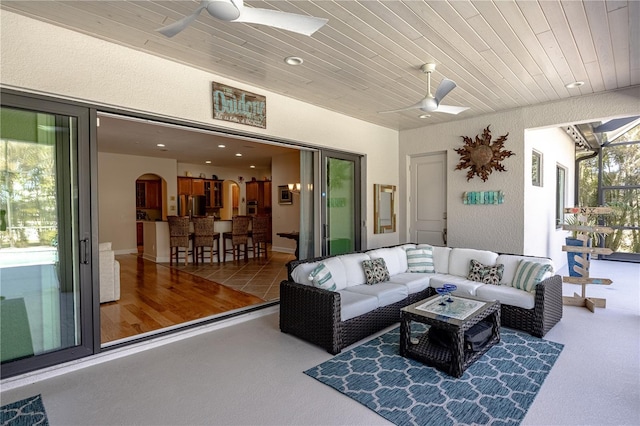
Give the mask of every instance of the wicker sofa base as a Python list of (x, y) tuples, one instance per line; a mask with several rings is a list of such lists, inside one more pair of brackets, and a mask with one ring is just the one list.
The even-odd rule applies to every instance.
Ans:
[(280, 288), (280, 328), (282, 332), (291, 334), (325, 349), (332, 354), (338, 354), (346, 347), (400, 321), (400, 309), (425, 298), (432, 296), (435, 292), (432, 288), (428, 288), (401, 301), (379, 308), (346, 321), (340, 321), (340, 294), (303, 285), (288, 281), (282, 281)]

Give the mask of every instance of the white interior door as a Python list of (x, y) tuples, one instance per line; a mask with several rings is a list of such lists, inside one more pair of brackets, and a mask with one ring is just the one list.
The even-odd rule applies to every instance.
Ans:
[(411, 190), (410, 207), (411, 211), (410, 218), (410, 237), (413, 242), (442, 246), (447, 244), (446, 235), (446, 152), (427, 155), (412, 157), (410, 165), (410, 174)]

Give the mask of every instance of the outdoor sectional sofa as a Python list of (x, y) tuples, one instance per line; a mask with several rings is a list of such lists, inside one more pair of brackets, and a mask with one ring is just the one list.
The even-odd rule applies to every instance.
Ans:
[[(435, 289), (446, 283), (456, 284), (457, 288), (453, 295), (470, 295), (486, 300), (499, 300), (501, 304), (501, 321), (503, 326), (519, 329), (539, 337), (543, 336), (562, 318), (562, 278), (553, 274), (552, 262), (546, 258), (496, 253), (492, 251), (408, 244), (348, 254), (291, 261), (288, 265), (288, 279), (280, 283), (280, 330), (324, 348), (332, 354), (337, 354), (345, 347), (399, 321), (401, 308), (436, 294)], [(523, 284), (523, 266), (538, 268), (538, 282), (528, 291), (513, 287), (518, 272), (517, 285)], [(469, 280), (472, 259), (480, 264), (480, 274), (470, 275), (477, 280)], [(378, 276), (380, 261), (375, 259), (382, 259), (389, 276)], [(385, 281), (369, 285), (366, 280), (375, 281), (381, 279)], [(502, 278), (496, 277), (495, 271), (501, 271)], [(369, 274), (365, 274), (364, 261)], [(410, 272), (425, 270), (433, 272)], [(417, 261), (414, 253), (419, 253)]]

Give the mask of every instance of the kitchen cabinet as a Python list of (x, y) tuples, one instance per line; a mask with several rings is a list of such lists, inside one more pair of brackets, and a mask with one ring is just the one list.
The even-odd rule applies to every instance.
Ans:
[(246, 183), (246, 196), (247, 204), (256, 203), (256, 214), (270, 214), (272, 205), (271, 202), (271, 181), (251, 181)]
[(208, 179), (204, 181), (204, 193), (206, 201), (206, 207), (211, 208), (223, 208), (223, 181), (217, 180), (208, 180)]
[(191, 194), (189, 195), (205, 195), (205, 180), (200, 178), (194, 178), (192, 179), (191, 188)]
[(160, 196), (161, 186), (160, 181), (154, 180), (136, 180), (136, 208), (141, 209), (161, 209), (161, 194)]
[(136, 234), (137, 246), (142, 246), (144, 241), (143, 224), (142, 222), (137, 222), (136, 225)]
[(178, 177), (178, 195), (192, 195), (192, 178), (186, 177)]

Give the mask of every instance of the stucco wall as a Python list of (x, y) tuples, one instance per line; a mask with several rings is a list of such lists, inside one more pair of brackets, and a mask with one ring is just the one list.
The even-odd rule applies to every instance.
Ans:
[(555, 223), (556, 197), (556, 170), (557, 166), (565, 167), (567, 181), (565, 203), (567, 207), (574, 206), (575, 143), (561, 128), (547, 128), (527, 130), (525, 134), (525, 155), (530, 160), (533, 149), (542, 153), (542, 186), (533, 186), (531, 182), (531, 160), (525, 161), (524, 177), (525, 195), (524, 214), (525, 218), (523, 254), (549, 257), (553, 260), (555, 265), (560, 266), (566, 263), (566, 253), (561, 250), (567, 232), (557, 228)]
[[(237, 82), (215, 75), (214, 68), (209, 72), (180, 64), (2, 10), (0, 16), (2, 29), (0, 75), (3, 86), (49, 94), (163, 116), (173, 117), (223, 128), (235, 129), (315, 146), (332, 148), (367, 155), (366, 177), (368, 182), (378, 181), (398, 185), (398, 132), (269, 92), (258, 87)], [(267, 96), (267, 130), (212, 120), (211, 81), (215, 81)], [(366, 224), (373, 222), (373, 184), (367, 186), (366, 198), (367, 202)], [(368, 244), (376, 244), (372, 226), (367, 226)]]
[[(408, 201), (409, 180), (408, 168), (410, 156), (446, 150), (448, 154), (448, 191), (447, 200), (449, 245), (493, 250), (501, 252), (521, 253), (534, 251), (538, 254), (555, 258), (556, 242), (525, 243), (525, 230), (535, 229), (534, 235), (544, 239), (549, 234), (556, 235), (555, 224), (548, 220), (546, 225), (525, 215), (525, 200), (532, 189), (530, 183), (530, 169), (525, 167), (525, 163), (530, 161), (530, 150), (525, 150), (525, 133), (526, 129), (557, 127), (567, 124), (595, 121), (638, 114), (640, 110), (640, 87), (633, 87), (628, 89), (585, 96), (466, 119), (462, 117), (456, 121), (400, 132), (400, 190), (401, 242), (408, 239)], [(462, 135), (473, 137), (481, 132), (487, 125), (491, 125), (493, 138), (510, 132), (505, 147), (517, 155), (503, 160), (508, 172), (494, 172), (485, 183), (476, 177), (467, 183), (464, 171), (454, 170), (461, 157), (452, 150), (463, 146)], [(468, 206), (463, 204), (460, 197), (464, 191), (489, 190), (502, 190), (506, 192), (505, 204), (497, 206)], [(568, 179), (573, 179), (573, 164), (564, 164), (569, 168)], [(538, 253), (545, 243), (547, 247), (547, 253)], [(545, 151), (556, 149), (552, 146), (545, 145)], [(569, 198), (568, 205), (574, 201)], [(549, 155), (561, 155), (556, 152)]]

